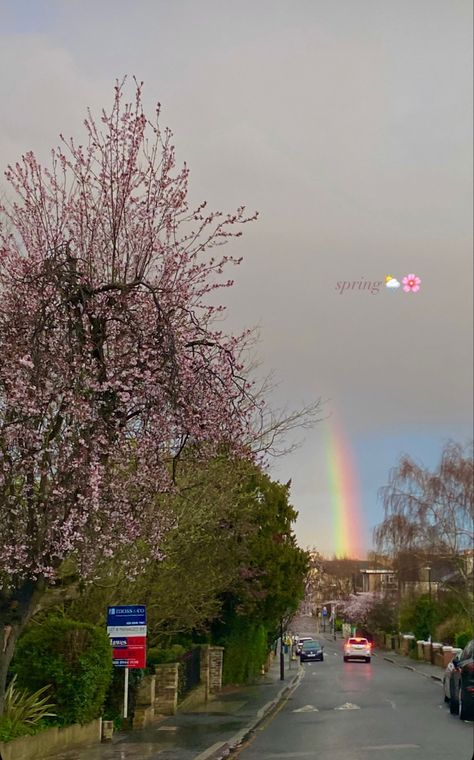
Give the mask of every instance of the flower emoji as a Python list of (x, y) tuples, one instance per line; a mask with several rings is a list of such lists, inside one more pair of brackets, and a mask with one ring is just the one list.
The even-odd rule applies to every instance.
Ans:
[(408, 293), (408, 292), (412, 292), (417, 293), (420, 289), (421, 279), (414, 274), (409, 274), (402, 279), (403, 286), (403, 290)]

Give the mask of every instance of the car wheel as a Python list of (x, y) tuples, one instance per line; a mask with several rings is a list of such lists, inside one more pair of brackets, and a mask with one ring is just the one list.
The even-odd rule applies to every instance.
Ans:
[(348, 662), (348, 657), (344, 656), (343, 658), (344, 662)]
[(459, 712), (459, 699), (456, 699), (456, 698), (453, 692), (453, 690), (451, 687), (450, 711), (451, 715), (457, 715)]
[(459, 718), (462, 720), (473, 720), (473, 714), (469, 712), (464, 703), (462, 697), (462, 689), (460, 689), (459, 698), (458, 705), (459, 703)]
[(444, 702), (449, 704), (450, 698), (447, 696), (446, 691), (446, 682), (444, 677), (443, 682), (443, 683)]
[(371, 658), (370, 657), (366, 657), (365, 660), (366, 663), (370, 663), (371, 662)]

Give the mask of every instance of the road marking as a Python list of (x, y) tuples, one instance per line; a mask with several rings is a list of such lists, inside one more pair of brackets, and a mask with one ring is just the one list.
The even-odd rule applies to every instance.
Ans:
[(296, 709), (291, 712), (295, 713), (314, 712), (318, 712), (317, 708), (311, 705), (306, 705), (306, 706)]
[(391, 705), (392, 709), (397, 710), (397, 708), (395, 702), (389, 699), (385, 699), (385, 701), (386, 701)]
[(365, 746), (360, 749), (367, 750), (390, 750), (405, 749), (409, 749), (420, 748), (420, 745), (412, 744), (392, 744), (388, 745), (381, 745)]
[(360, 709), (360, 707), (354, 704), (346, 702), (345, 704), (335, 708), (333, 709), (337, 710), (356, 710)]

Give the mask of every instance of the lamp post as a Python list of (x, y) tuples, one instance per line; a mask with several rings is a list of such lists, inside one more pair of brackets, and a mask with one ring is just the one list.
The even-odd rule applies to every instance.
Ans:
[(430, 604), (429, 609), (429, 627), (430, 633), (429, 637), (430, 645), (430, 661), (433, 665), (434, 655), (433, 651), (432, 634), (432, 609), (431, 605), (432, 601), (431, 578), (431, 566), (426, 566), (425, 570), (428, 572), (428, 582), (429, 600)]
[(283, 628), (283, 619), (281, 619), (280, 624), (280, 680), (284, 680), (284, 655)]

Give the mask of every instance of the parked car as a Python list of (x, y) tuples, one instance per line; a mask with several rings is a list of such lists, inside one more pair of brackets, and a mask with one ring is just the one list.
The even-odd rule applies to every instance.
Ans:
[(352, 659), (362, 659), (366, 662), (370, 662), (372, 652), (370, 643), (367, 638), (355, 637), (351, 637), (344, 643), (344, 653), (343, 658), (345, 663)]
[(323, 652), (323, 645), (317, 640), (308, 640), (303, 643), (302, 648), (300, 654), (300, 662), (315, 660), (323, 661), (324, 657)]
[(453, 655), (453, 659), (450, 661), (445, 669), (443, 677), (443, 683), (444, 701), (449, 704), (451, 695), (451, 675), (454, 669), (454, 661), (457, 657), (457, 655)]
[(296, 653), (298, 656), (301, 652), (304, 643), (313, 640), (312, 637), (300, 637), (296, 646)]
[(471, 640), (467, 645), (459, 656), (453, 659), (453, 668), (450, 678), (450, 710), (451, 714), (458, 714), (461, 720), (474, 720), (474, 640)]

